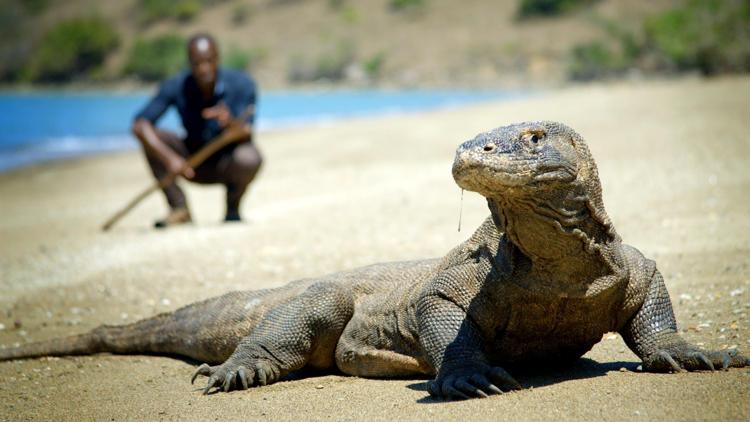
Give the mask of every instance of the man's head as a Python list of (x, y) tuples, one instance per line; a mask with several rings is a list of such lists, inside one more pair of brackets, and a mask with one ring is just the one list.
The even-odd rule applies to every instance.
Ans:
[(207, 34), (200, 33), (191, 37), (187, 46), (189, 63), (192, 73), (199, 85), (203, 88), (212, 88), (216, 80), (219, 60), (219, 54), (217, 45), (213, 37)]

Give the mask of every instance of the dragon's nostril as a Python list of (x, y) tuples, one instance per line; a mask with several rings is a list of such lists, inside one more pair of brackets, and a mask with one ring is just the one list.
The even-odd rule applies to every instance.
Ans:
[(489, 143), (484, 146), (483, 151), (487, 152), (491, 152), (495, 150), (496, 146), (493, 144), (491, 143)]

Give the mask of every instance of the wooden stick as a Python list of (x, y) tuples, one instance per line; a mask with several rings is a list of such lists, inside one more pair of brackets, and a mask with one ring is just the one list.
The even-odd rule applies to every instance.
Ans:
[[(184, 166), (180, 171), (180, 175), (187, 168), (196, 168), (208, 158), (224, 147), (241, 139), (233, 135), (233, 128), (244, 123), (253, 111), (254, 107), (250, 106), (237, 118), (232, 121), (218, 136), (213, 139), (193, 155), (187, 159)], [(169, 186), (174, 182), (178, 175), (170, 173), (143, 191), (134, 198), (123, 208), (110, 217), (103, 225), (101, 229), (106, 232), (118, 221), (135, 207), (140, 202), (156, 190), (163, 189)]]

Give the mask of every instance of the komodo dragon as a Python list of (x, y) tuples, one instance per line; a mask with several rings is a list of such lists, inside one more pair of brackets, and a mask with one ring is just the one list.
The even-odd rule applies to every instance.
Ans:
[(449, 399), (480, 397), (522, 388), (504, 368), (568, 363), (581, 357), (608, 332), (619, 332), (629, 347), (642, 359), (645, 371), (663, 372), (748, 366), (750, 360), (732, 351), (703, 351), (679, 337), (668, 293), (656, 265), (631, 246), (622, 243), (604, 209), (597, 169), (584, 140), (568, 126), (552, 122), (534, 122), (509, 125), (481, 134), (458, 147), (452, 175), (460, 187), (486, 196), (491, 214), (469, 239), (453, 249), (442, 259), (379, 264), (314, 279), (299, 280), (277, 289), (233, 292), (125, 326), (101, 326), (86, 334), (0, 350), (0, 360), (51, 355), (91, 354), (100, 352), (180, 355), (208, 363), (197, 368), (191, 381), (200, 375), (209, 377), (204, 392), (266, 386), (299, 369), (336, 369), (355, 376), (378, 377), (433, 375), (428, 391), (434, 396)]

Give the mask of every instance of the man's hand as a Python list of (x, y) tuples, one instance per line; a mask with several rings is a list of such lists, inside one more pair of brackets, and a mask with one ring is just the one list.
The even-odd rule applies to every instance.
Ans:
[(140, 118), (134, 122), (132, 132), (140, 140), (144, 147), (153, 151), (163, 163), (168, 171), (174, 175), (181, 175), (188, 179), (192, 179), (195, 175), (194, 170), (189, 167), (185, 167), (186, 161), (169, 147), (160, 139), (152, 122), (144, 118)]
[(233, 117), (228, 107), (224, 103), (220, 103), (212, 107), (206, 108), (202, 112), (202, 117), (205, 119), (215, 119), (218, 123), (221, 128), (225, 128), (227, 126), (231, 123)]
[(174, 155), (168, 159), (167, 163), (167, 167), (170, 173), (176, 175), (181, 175), (188, 179), (192, 179), (195, 175), (194, 170), (190, 167), (186, 167), (186, 162), (181, 156)]

